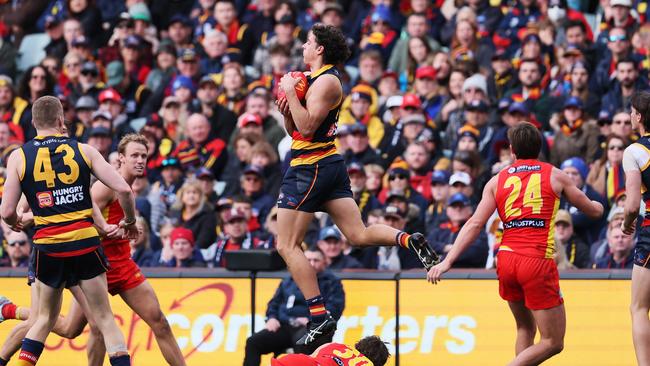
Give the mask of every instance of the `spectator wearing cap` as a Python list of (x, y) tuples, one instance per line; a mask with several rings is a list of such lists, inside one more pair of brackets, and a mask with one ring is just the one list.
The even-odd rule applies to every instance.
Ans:
[[(393, 246), (391, 247), (372, 247), (364, 248), (360, 254), (361, 262), (365, 268), (373, 269), (397, 271), (423, 267), (417, 258), (410, 250), (401, 247)], [(387, 205), (383, 211), (380, 222), (393, 228), (399, 230), (407, 230), (407, 211), (400, 207), (393, 205)]]
[(435, 170), (431, 173), (430, 194), (432, 200), (426, 212), (426, 228), (428, 229), (438, 225), (441, 220), (445, 218), (445, 210), (450, 193), (450, 187), (449, 183), (450, 175), (448, 171), (444, 170)]
[(647, 82), (644, 78), (639, 76), (639, 71), (637, 67), (637, 62), (631, 58), (624, 58), (618, 60), (616, 64), (616, 81), (610, 85), (609, 91), (602, 97), (602, 108), (613, 114), (618, 111), (623, 110), (630, 110), (631, 106), (631, 100), (632, 94), (636, 91), (648, 89)]
[(31, 108), (32, 104), (39, 98), (46, 95), (52, 95), (54, 91), (54, 86), (55, 82), (52, 77), (46, 69), (39, 65), (27, 68), (22, 76), (17, 87), (17, 95), (29, 103), (22, 114), (19, 123), (23, 130), (26, 142), (36, 136), (36, 131), (31, 122), (32, 117)]
[(403, 36), (397, 41), (391, 53), (390, 59), (388, 61), (388, 69), (392, 70), (399, 74), (406, 72), (408, 67), (408, 53), (410, 39), (414, 37), (425, 37), (426, 40), (429, 47), (432, 51), (437, 51), (440, 47), (439, 43), (428, 34), (431, 26), (427, 21), (427, 16), (423, 13), (412, 13), (406, 18), (406, 23), (402, 29)]
[[(176, 72), (175, 68), (177, 61), (177, 53), (173, 45), (166, 43), (162, 43), (157, 50), (156, 54), (154, 56), (154, 66), (147, 76), (145, 83), (148, 89), (153, 91), (155, 95), (158, 95), (165, 85), (169, 84), (169, 82), (173, 77)], [(160, 98), (151, 98), (155, 100)]]
[(222, 70), (222, 64), (221, 59), (226, 53), (228, 45), (228, 41), (227, 37), (224, 33), (214, 29), (211, 29), (206, 32), (201, 42), (201, 44), (206, 55), (206, 57), (202, 57), (199, 62), (201, 76), (213, 73), (220, 73)]
[[(591, 219), (572, 205), (563, 197), (560, 202), (560, 208), (570, 212), (575, 234), (586, 243), (592, 244), (597, 240), (600, 230), (605, 223), (605, 218), (597, 219)], [(607, 207), (607, 202), (605, 198), (597, 192), (589, 185), (585, 183), (589, 169), (584, 160), (578, 157), (572, 157), (562, 162), (560, 169), (571, 178), (577, 188), (583, 191), (590, 200), (596, 201), (601, 203), (603, 207)]]
[(367, 179), (364, 165), (357, 162), (351, 162), (347, 167), (348, 174), (350, 178), (350, 186), (353, 194), (353, 198), (359, 207), (363, 221), (367, 222), (368, 213), (373, 210), (381, 207), (381, 203), (377, 199), (374, 194), (369, 191), (366, 187), (366, 181)]
[(390, 199), (391, 194), (400, 194), (406, 199), (408, 203), (411, 203), (417, 207), (419, 211), (417, 217), (418, 221), (424, 224), (425, 214), (428, 204), (427, 200), (417, 191), (411, 187), (410, 180), (411, 175), (407, 165), (403, 162), (392, 164), (392, 166), (387, 170), (388, 185), (382, 190), (378, 196), (379, 201), (386, 204), (390, 203)]
[(199, 81), (199, 87), (197, 91), (197, 98), (201, 108), (194, 106), (198, 103), (193, 103), (193, 109), (207, 117), (211, 126), (210, 136), (226, 141), (230, 140), (236, 127), (237, 119), (235, 114), (223, 106), (217, 103), (217, 97), (219, 92), (217, 83), (215, 81), (216, 75), (206, 75)]
[(226, 0), (217, 0), (214, 9), (214, 28), (226, 34), (228, 38), (228, 46), (241, 50), (242, 60), (244, 64), (251, 64), (253, 52), (256, 44), (256, 39), (248, 24), (239, 22), (236, 8), (234, 2)]
[(27, 111), (29, 104), (27, 101), (17, 95), (11, 78), (0, 74), (0, 120), (8, 125), (12, 136), (16, 141), (21, 143), (26, 141), (24, 136), (23, 129), (20, 124), (23, 114)]
[(184, 75), (177, 75), (172, 79), (171, 88), (172, 97), (173, 96), (177, 98), (179, 105), (179, 117), (178, 121), (181, 128), (186, 127), (186, 122), (191, 112), (190, 106), (193, 100), (196, 91), (196, 87), (192, 79)]
[(67, 46), (64, 38), (63, 37), (63, 26), (62, 17), (51, 15), (45, 17), (44, 29), (51, 41), (44, 47), (45, 55), (53, 56), (60, 60), (64, 58), (67, 50)]
[(550, 162), (557, 166), (567, 159), (576, 156), (581, 158), (590, 163), (594, 162), (600, 147), (600, 130), (597, 124), (587, 116), (585, 115), (582, 101), (576, 97), (571, 97), (564, 102), (562, 112), (554, 117), (551, 123), (556, 132), (553, 145), (550, 151)]
[(250, 199), (252, 203), (252, 215), (256, 218), (258, 223), (264, 223), (268, 214), (275, 203), (276, 199), (269, 194), (264, 189), (264, 175), (263, 168), (255, 165), (247, 165), (244, 169), (240, 178), (241, 193)]
[(219, 237), (216, 241), (206, 249), (202, 251), (204, 257), (211, 267), (225, 267), (225, 257), (224, 253), (228, 251), (253, 249), (260, 248), (265, 243), (259, 238), (257, 234), (249, 230), (246, 214), (244, 211), (233, 206), (231, 209), (224, 211), (223, 218), (223, 236)]
[(622, 137), (611, 134), (605, 139), (604, 150), (600, 158), (594, 162), (589, 170), (589, 173), (586, 179), (586, 183), (596, 190), (598, 193), (606, 198), (610, 206), (613, 206), (618, 193), (625, 190), (625, 176), (622, 163), (623, 159), (623, 152), (627, 146), (626, 140)]
[(514, 68), (513, 67), (510, 56), (504, 48), (500, 48), (495, 50), (491, 57), (490, 72), (487, 78), (487, 91), (493, 100), (493, 101), (497, 101), (503, 98), (508, 90), (514, 87), (517, 81)]
[(95, 62), (91, 61), (87, 61), (82, 64), (81, 71), (79, 78), (79, 95), (71, 95), (71, 98), (76, 100), (83, 96), (89, 96), (96, 100), (101, 90), (105, 88), (105, 84), (100, 81), (100, 71)]
[[(483, 158), (487, 156), (496, 131), (495, 127), (489, 123), (490, 115), (490, 109), (487, 103), (482, 100), (474, 100), (465, 107), (466, 124), (463, 127), (467, 126), (469, 131), (478, 132), (477, 137), (478, 146), (477, 150)], [(459, 132), (463, 129), (461, 128)]]
[(458, 132), (456, 151), (471, 151), (478, 152), (479, 140), (479, 131), (471, 125), (465, 124)]
[(463, 171), (456, 171), (449, 177), (449, 196), (453, 195), (457, 193), (461, 193), (467, 197), (473, 198), (474, 193), (475, 191), (471, 175)]
[(418, 67), (415, 73), (414, 90), (423, 102), (422, 108), (429, 120), (435, 120), (440, 112), (443, 104), (444, 99), (436, 78), (436, 71), (434, 67), (426, 65)]
[(226, 64), (225, 63), (222, 73), (222, 80), (221, 91), (217, 98), (217, 103), (224, 106), (237, 115), (239, 115), (244, 111), (246, 102), (247, 91), (245, 87), (245, 76), (243, 68), (238, 62), (231, 62)]
[(257, 115), (262, 121), (263, 134), (266, 141), (267, 141), (275, 148), (277, 148), (280, 142), (285, 138), (286, 134), (285, 130), (280, 126), (280, 122), (270, 113), (270, 108), (269, 108), (271, 101), (268, 93), (260, 91), (255, 91), (247, 96), (245, 106), (245, 112), (248, 113)]
[(216, 224), (216, 217), (214, 213), (213, 206), (206, 202), (201, 183), (195, 179), (191, 179), (186, 181), (176, 193), (176, 198), (167, 217), (175, 219), (182, 226), (190, 230), (194, 233), (195, 237), (194, 243), (200, 249), (204, 249), (210, 246), (216, 239), (216, 231), (210, 229)]
[(195, 113), (190, 116), (187, 120), (187, 139), (180, 141), (172, 156), (177, 156), (184, 168), (193, 171), (201, 166), (210, 169), (214, 174), (216, 178), (219, 178), (227, 162), (227, 156), (226, 145), (224, 141), (218, 138), (210, 139), (210, 125), (208, 119), (201, 114)]
[(544, 128), (548, 128), (550, 115), (553, 110), (551, 100), (541, 85), (542, 79), (542, 67), (535, 59), (521, 59), (517, 76), (519, 86), (511, 89), (506, 93), (505, 97), (512, 99), (514, 101), (525, 102), (531, 112), (535, 115), (536, 119)]
[[(461, 193), (455, 193), (448, 198), (446, 211), (447, 220), (430, 230), (427, 239), (433, 249), (444, 258), (448, 254), (462, 227), (472, 215), (473, 209), (469, 198), (465, 195)], [(489, 250), (487, 234), (483, 229), (478, 237), (468, 248), (465, 252), (459, 256), (457, 261), (454, 263), (454, 267), (461, 268), (485, 268)]]
[[(246, 340), (244, 366), (259, 366), (261, 362), (261, 356), (270, 353), (280, 354), (285, 352), (287, 348), (293, 348), (295, 353), (311, 354), (319, 346), (332, 340), (333, 334), (326, 336), (307, 346), (296, 346), (295, 342), (306, 333), (309, 316), (309, 307), (300, 289), (291, 276), (287, 276), (281, 282), (267, 305), (265, 324), (261, 330), (253, 334)], [(341, 281), (333, 273), (328, 270), (325, 256), (319, 248), (312, 247), (305, 250), (305, 256), (316, 274), (318, 286), (321, 294), (329, 299), (326, 305), (326, 309), (334, 319), (338, 320), (343, 312), (345, 305), (345, 295)]]
[(174, 96), (168, 96), (163, 99), (162, 105), (158, 113), (160, 117), (163, 128), (167, 137), (174, 141), (180, 140), (185, 134), (184, 126), (182, 126), (180, 122), (181, 114), (181, 103), (180, 99)]
[(344, 243), (341, 232), (334, 226), (327, 226), (320, 230), (317, 246), (325, 255), (327, 263), (327, 268), (331, 270), (356, 269), (362, 268), (362, 265), (353, 257), (344, 253)]
[(195, 244), (194, 233), (190, 230), (184, 227), (178, 227), (173, 229), (170, 236), (172, 257), (169, 261), (163, 264), (163, 266), (181, 268), (187, 268), (206, 267), (206, 262), (199, 256), (195, 255)]
[(607, 41), (609, 36), (614, 28), (618, 28), (627, 29), (631, 35), (639, 25), (632, 12), (632, 8), (633, 4), (631, 0), (611, 0), (609, 3), (609, 11), (607, 15), (602, 17), (599, 27), (600, 33), (598, 34), (597, 43), (603, 44)]
[(277, 197), (279, 193), (282, 181), (282, 172), (276, 148), (275, 150), (272, 145), (265, 141), (259, 141), (252, 146), (250, 153), (250, 164), (261, 168), (264, 176), (264, 186), (263, 190), (273, 197)]
[(125, 69), (125, 74), (130, 75), (139, 84), (145, 84), (148, 75), (151, 70), (149, 66), (151, 55), (146, 59), (144, 59), (143, 54), (145, 41), (138, 35), (129, 35), (120, 42), (120, 60), (123, 64)]
[(402, 155), (408, 145), (412, 142), (417, 141), (425, 129), (429, 128), (426, 118), (422, 110), (422, 105), (418, 96), (412, 93), (408, 93), (403, 96), (399, 112), (400, 118), (395, 126), (386, 126), (384, 138), (380, 144), (378, 149), (381, 153), (381, 158), (383, 162), (384, 166), (388, 166), (398, 157)]
[(360, 84), (352, 88), (349, 99), (349, 103), (343, 103), (348, 106), (342, 110), (339, 117), (339, 125), (351, 125), (356, 123), (360, 123), (366, 126), (369, 141), (371, 148), (377, 148), (384, 135), (384, 126), (381, 120), (376, 116), (377, 106), (377, 94), (374, 88), (365, 84)]
[(304, 65), (302, 57), (302, 43), (300, 39), (297, 35), (296, 20), (294, 16), (290, 14), (285, 14), (274, 23), (273, 32), (262, 32), (260, 35), (260, 44), (254, 54), (253, 65), (260, 75), (268, 75), (272, 74), (272, 68), (269, 62), (270, 56), (270, 49), (278, 45), (288, 48), (290, 51), (290, 57), (287, 71), (296, 71), (304, 69)]
[(363, 123), (357, 122), (353, 124), (347, 125), (347, 130), (348, 134), (346, 138), (348, 149), (344, 154), (344, 159), (348, 164), (355, 161), (364, 165), (369, 164), (381, 164), (381, 159), (375, 150), (370, 145), (367, 127)]
[(241, 173), (246, 165), (250, 164), (252, 147), (263, 140), (262, 135), (257, 133), (243, 133), (240, 131), (235, 136), (233, 142), (229, 145), (233, 148), (228, 154), (228, 160), (225, 168), (222, 174), (221, 181), (226, 183), (222, 196), (230, 197), (240, 192), (241, 188), (239, 184)]
[[(151, 91), (133, 75), (126, 71), (124, 64), (120, 61), (113, 61), (107, 65), (106, 69), (107, 77), (107, 86), (118, 93), (123, 101), (123, 111), (129, 120), (138, 117), (143, 105), (151, 95)], [(142, 80), (144, 81), (147, 75)]]
[(366, 19), (367, 22), (361, 31), (361, 38), (359, 45), (359, 49), (375, 49), (382, 53), (382, 59), (387, 60), (390, 56), (399, 35), (394, 29), (396, 23), (392, 14), (390, 7), (384, 4), (377, 4), (369, 15), (370, 19)]
[(127, 122), (128, 118), (125, 112), (124, 101), (119, 92), (112, 88), (108, 88), (100, 91), (98, 98), (99, 106), (98, 110), (109, 114), (112, 122), (112, 125), (116, 132), (119, 131), (118, 134), (120, 136), (131, 131), (130, 126)]
[(218, 201), (218, 196), (215, 190), (215, 178), (213, 174), (209, 169), (205, 168), (199, 168), (195, 173), (195, 178), (199, 184), (206, 203), (211, 205), (215, 207)]
[[(462, 95), (461, 100), (456, 102), (456, 108), (447, 113), (447, 121), (443, 117), (442, 122), (447, 122), (447, 127), (445, 131), (446, 136), (454, 137), (459, 129), (466, 123), (465, 110), (465, 106), (477, 100), (482, 100), (487, 103), (488, 99), (487, 88), (487, 78), (481, 74), (475, 74), (463, 80), (462, 89)], [(455, 141), (446, 141), (445, 148), (452, 149), (455, 145)]]
[(589, 268), (590, 264), (589, 247), (580, 239), (574, 234), (571, 216), (566, 210), (558, 210), (555, 217), (555, 242), (556, 248), (555, 259), (559, 269), (580, 268)]
[(194, 88), (196, 88), (197, 83), (201, 76), (200, 75), (199, 56), (197, 52), (194, 48), (185, 48), (178, 51), (176, 62), (176, 67), (178, 71), (178, 76), (182, 76), (187, 78), (191, 80)]
[(152, 18), (151, 13), (146, 3), (142, 2), (130, 4), (128, 11), (129, 14), (133, 20), (134, 26), (134, 35), (140, 37), (140, 51), (143, 60), (151, 60), (152, 54), (153, 54), (152, 50), (157, 49), (160, 43), (156, 35), (157, 31), (155, 25), (152, 24)]
[(176, 193), (183, 184), (184, 180), (183, 170), (180, 162), (177, 157), (169, 156), (162, 160), (160, 170), (160, 178), (156, 181), (152, 183), (148, 196), (149, 202), (152, 208), (151, 217), (151, 228), (152, 232), (156, 232), (163, 217), (165, 217), (169, 209), (174, 203), (176, 199)]
[(111, 151), (111, 148), (113, 143), (112, 132), (109, 128), (103, 127), (95, 127), (90, 129), (87, 142), (88, 144), (98, 150), (101, 155), (108, 161), (108, 157)]
[(192, 28), (193, 24), (191, 19), (184, 14), (180, 13), (175, 13), (169, 20), (167, 24), (168, 37), (172, 42), (174, 46), (177, 50), (193, 46), (192, 45)]

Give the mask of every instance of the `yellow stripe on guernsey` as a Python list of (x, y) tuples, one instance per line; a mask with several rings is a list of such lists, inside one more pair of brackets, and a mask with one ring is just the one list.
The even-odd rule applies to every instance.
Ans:
[[(334, 148), (327, 152), (321, 155), (313, 156), (305, 158), (295, 158), (291, 161), (290, 165), (293, 166), (311, 164), (313, 164), (327, 157), (334, 155), (338, 153), (335, 147)], [(332, 145), (334, 145), (333, 142)]]
[(58, 224), (87, 218), (92, 216), (92, 209), (86, 209), (68, 213), (46, 216), (34, 216), (34, 222), (36, 226), (45, 225)]
[(72, 231), (54, 235), (50, 235), (46, 237), (34, 240), (34, 244), (59, 244), (69, 242), (77, 241), (90, 238), (97, 237), (98, 233), (94, 226)]
[(291, 149), (295, 150), (310, 149), (318, 149), (326, 147), (332, 146), (335, 144), (332, 142), (316, 143), (307, 141), (299, 140), (294, 140), (291, 145)]
[(552, 216), (550, 220), (547, 241), (547, 245), (545, 253), (545, 258), (553, 258), (555, 251), (555, 237), (554, 239), (555, 231), (555, 223), (556, 215), (558, 211), (560, 203), (560, 201), (557, 197), (555, 200)]

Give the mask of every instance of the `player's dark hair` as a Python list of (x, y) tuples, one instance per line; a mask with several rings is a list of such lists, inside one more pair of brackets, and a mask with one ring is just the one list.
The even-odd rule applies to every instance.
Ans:
[(515, 126), (510, 128), (507, 134), (511, 149), (518, 159), (537, 159), (540, 153), (542, 140), (541, 132), (532, 124), (528, 122), (520, 122)]
[(631, 99), (631, 105), (641, 116), (640, 120), (643, 125), (645, 131), (648, 132), (650, 131), (650, 92), (644, 91), (635, 91)]
[(362, 353), (365, 356), (372, 362), (374, 366), (384, 366), (390, 354), (384, 342), (377, 336), (368, 336), (358, 341), (355, 345), (355, 349)]
[(310, 29), (315, 38), (317, 43), (324, 47), (323, 60), (325, 64), (330, 64), (337, 65), (347, 61), (350, 55), (350, 50), (347, 44), (345, 36), (340, 29), (330, 25), (325, 25), (321, 23), (317, 23)]

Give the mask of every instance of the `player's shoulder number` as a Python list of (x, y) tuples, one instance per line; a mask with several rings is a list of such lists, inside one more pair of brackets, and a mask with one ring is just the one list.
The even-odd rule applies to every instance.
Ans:
[(58, 145), (54, 152), (56, 154), (63, 154), (62, 160), (64, 165), (68, 168), (69, 172), (63, 172), (57, 173), (53, 170), (50, 152), (49, 148), (45, 147), (39, 147), (37, 151), (33, 171), (34, 182), (44, 181), (49, 189), (55, 187), (55, 181), (56, 179), (65, 184), (72, 184), (79, 178), (79, 166), (74, 159), (75, 155), (75, 150), (68, 144), (63, 144)]

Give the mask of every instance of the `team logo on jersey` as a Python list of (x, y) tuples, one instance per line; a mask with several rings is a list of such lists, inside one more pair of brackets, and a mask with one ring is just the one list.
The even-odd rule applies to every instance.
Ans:
[(516, 170), (514, 167), (510, 167), (507, 172), (510, 174), (514, 173)]
[(40, 208), (51, 207), (54, 205), (53, 196), (51, 191), (46, 191), (42, 192), (37, 192), (36, 196), (38, 201), (39, 206)]

